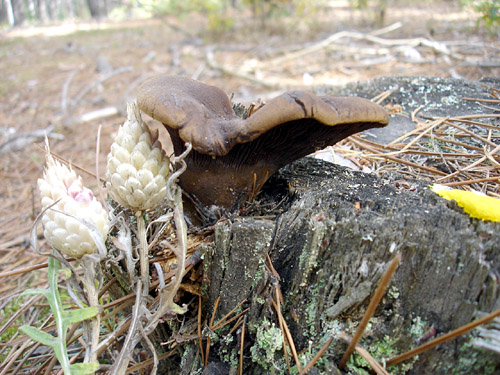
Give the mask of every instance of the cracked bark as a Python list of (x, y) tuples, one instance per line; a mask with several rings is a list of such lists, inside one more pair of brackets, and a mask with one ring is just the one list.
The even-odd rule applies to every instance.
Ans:
[[(427, 185), (415, 181), (417, 188), (414, 192), (398, 188), (394, 181), (400, 177), (380, 179), (373, 175), (356, 172), (316, 160), (305, 158), (278, 172), (270, 182), (270, 186), (282, 186), (280, 195), (289, 197), (286, 209), (272, 221), (246, 217), (218, 223), (214, 243), (205, 259), (206, 277), (212, 283), (208, 286), (209, 306), (220, 296), (219, 315), (223, 315), (247, 297), (251, 322), (276, 321), (269, 304), (270, 276), (263, 266), (266, 250), (270, 255), (274, 266), (280, 275), (285, 304), (283, 311), (299, 351), (305, 349), (310, 341), (316, 343), (335, 335), (337, 327), (360, 319), (384, 269), (397, 252), (402, 253), (402, 262), (393, 279), (389, 291), (378, 308), (371, 332), (366, 334), (368, 341), (382, 341), (387, 334), (394, 338), (394, 348), (399, 354), (414, 347), (416, 338), (412, 333), (417, 317), (425, 330), (435, 326), (439, 334), (447, 332), (473, 320), (478, 312), (489, 312), (500, 306), (500, 292), (498, 281), (500, 274), (500, 225), (471, 219), (456, 204), (444, 200), (428, 190)], [(476, 361), (463, 365), (465, 336), (421, 355), (409, 374), (446, 374), (452, 369), (481, 364)], [(327, 355), (330, 364), (338, 363), (346, 345), (336, 338)], [(266, 373), (257, 366), (249, 366), (247, 373)], [(470, 371), (474, 367), (462, 368)]]

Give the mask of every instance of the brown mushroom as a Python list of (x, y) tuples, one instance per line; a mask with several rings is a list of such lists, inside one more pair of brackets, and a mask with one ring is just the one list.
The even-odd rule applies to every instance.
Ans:
[(326, 146), (331, 145), (355, 133), (374, 127), (382, 127), (388, 124), (388, 115), (382, 107), (368, 100), (354, 97), (340, 97), (318, 96), (302, 91), (290, 91), (272, 100), (245, 120), (236, 116), (227, 95), (220, 89), (183, 77), (160, 75), (151, 78), (144, 82), (140, 88), (137, 99), (140, 110), (164, 124), (170, 135), (176, 156), (185, 150), (184, 142), (192, 142), (193, 149), (186, 160), (188, 166), (179, 181), (182, 188), (206, 206), (215, 205), (230, 209), (256, 192), (273, 173), (283, 166)]

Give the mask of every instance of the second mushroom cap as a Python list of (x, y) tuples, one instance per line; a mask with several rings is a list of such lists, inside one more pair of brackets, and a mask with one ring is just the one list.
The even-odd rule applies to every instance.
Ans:
[(245, 120), (236, 115), (226, 94), (220, 89), (183, 77), (160, 75), (149, 79), (141, 85), (137, 99), (140, 109), (166, 127), (170, 135), (176, 156), (184, 151), (184, 142), (190, 142), (194, 148), (187, 158), (187, 170), (181, 175), (179, 183), (186, 192), (198, 201), (207, 206), (215, 205), (230, 209), (249, 197), (255, 195), (267, 179), (280, 168), (317, 150), (333, 144), (353, 134), (370, 128), (387, 126), (389, 120), (386, 111), (377, 104), (363, 98), (318, 96), (302, 91), (289, 91), (270, 101)]

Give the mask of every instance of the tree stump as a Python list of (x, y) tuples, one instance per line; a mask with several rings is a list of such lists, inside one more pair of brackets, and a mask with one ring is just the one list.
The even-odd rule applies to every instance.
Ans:
[[(473, 320), (478, 312), (489, 312), (500, 306), (500, 290), (498, 286), (500, 247), (500, 225), (472, 219), (453, 202), (446, 201), (429, 191), (425, 184), (412, 181), (415, 191), (406, 190), (396, 179), (380, 179), (373, 175), (353, 171), (321, 161), (306, 158), (280, 171), (274, 179), (290, 189), (289, 208), (274, 220), (245, 217), (222, 221), (216, 225), (214, 243), (204, 260), (207, 280), (210, 311), (219, 296), (218, 316), (222, 317), (245, 298), (250, 302), (250, 326), (256, 326), (262, 321), (277, 322), (269, 302), (272, 277), (265, 267), (266, 251), (270, 254), (273, 265), (279, 274), (285, 303), (283, 311), (298, 350), (307, 349), (309, 343), (322, 343), (344, 330), (352, 331), (353, 324), (361, 318), (383, 272), (396, 253), (402, 254), (402, 261), (385, 296), (376, 313), (372, 329), (367, 333), (368, 347), (388, 346), (386, 356), (402, 353), (414, 347), (417, 340), (433, 327), (441, 335)], [(489, 353), (470, 350), (465, 353), (467, 338), (461, 338), (421, 355), (410, 373), (448, 373), (459, 366), (480, 365), (479, 358), (491, 360)], [(326, 356), (333, 363), (338, 362), (346, 346), (339, 341)], [(261, 369), (254, 369), (252, 373), (266, 373)], [(460, 367), (469, 372), (473, 367)]]
[[(223, 220), (216, 224), (214, 243), (205, 248), (204, 268), (208, 298), (204, 311), (210, 313), (220, 296), (217, 317), (223, 316), (245, 299), (249, 310), (247, 324), (250, 331), (245, 340), (244, 374), (286, 373), (286, 367), (280, 345), (272, 345), (272, 334), (278, 334), (276, 313), (272, 306), (273, 288), (279, 282), (284, 300), (282, 311), (302, 359), (307, 362), (330, 337), (334, 341), (311, 374), (334, 374), (347, 345), (337, 337), (340, 332), (352, 333), (363, 314), (384, 270), (397, 253), (402, 254), (402, 261), (360, 344), (379, 360), (388, 359), (415, 347), (434, 331), (439, 336), (477, 318), (480, 313), (490, 312), (500, 307), (500, 224), (472, 219), (452, 201), (446, 201), (430, 191), (425, 182), (404, 180), (398, 174), (382, 178), (309, 158), (305, 158), (282, 169), (269, 181), (260, 198), (262, 202), (274, 202), (280, 213), (262, 218), (249, 216)], [(389, 368), (390, 373), (426, 374), (499, 373), (500, 359), (495, 353), (470, 346), (471, 335), (466, 335), (422, 354), (402, 364)], [(232, 355), (227, 353), (227, 343), (222, 339), (215, 343), (210, 360), (219, 370), (212, 372), (208, 366), (204, 373), (233, 373), (238, 363), (233, 345)], [(361, 373), (368, 368), (355, 359), (348, 369), (349, 373)], [(266, 266), (266, 253), (279, 275), (279, 281)]]

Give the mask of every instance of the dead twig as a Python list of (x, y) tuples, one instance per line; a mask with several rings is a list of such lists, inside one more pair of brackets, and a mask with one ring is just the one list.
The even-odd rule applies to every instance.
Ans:
[[(326, 38), (308, 47), (292, 52), (287, 53), (283, 56), (277, 57), (271, 60), (260, 62), (260, 66), (264, 67), (269, 65), (276, 66), (291, 60), (295, 60), (306, 55), (319, 51), (339, 40), (349, 38), (347, 39), (366, 40), (373, 43), (385, 46), (398, 46), (415, 47), (421, 45), (428, 47), (441, 54), (450, 55), (451, 53), (449, 49), (444, 42), (440, 42), (434, 41), (424, 38), (398, 39), (385, 39), (378, 36), (383, 32), (392, 31), (391, 27), (382, 29), (369, 33), (364, 33), (348, 31), (343, 31), (333, 34)], [(400, 27), (400, 24), (396, 26)]]
[(500, 183), (500, 176), (496, 176), (494, 177), (476, 179), (461, 181), (445, 183), (441, 184), (443, 185), (451, 187), (456, 186), (471, 185), (473, 184), (486, 182), (493, 181), (499, 183)]
[(213, 330), (217, 330), (229, 324), (235, 320), (239, 318), (249, 310), (249, 308), (247, 308), (226, 321), (225, 321), (219, 325), (215, 325), (213, 328)]
[(100, 147), (101, 141), (101, 135), (102, 125), (98, 126), (96, 141), (95, 162), (95, 172), (97, 185), (98, 189), (98, 193), (101, 200), (102, 205), (106, 211), (109, 216), (109, 208), (104, 197), (101, 181), (100, 175), (99, 164)]
[[(82, 167), (78, 166), (78, 165), (73, 163), (61, 156), (57, 154), (52, 151), (50, 151), (50, 155), (57, 159), (61, 162), (76, 169), (89, 175), (95, 178), (95, 174), (89, 171)], [(37, 144), (35, 144), (36, 147), (45, 152), (45, 148)], [(104, 182), (103, 178), (100, 182)]]
[[(355, 349), (358, 353), (370, 366), (375, 372), (378, 375), (389, 375), (389, 374), (380, 364), (376, 359), (372, 357), (370, 353), (365, 349), (358, 345), (356, 345)], [(341, 332), (338, 336), (339, 338), (343, 340), (349, 344), (352, 340), (348, 335), (343, 332)]]
[(0, 145), (0, 155), (8, 152), (19, 151), (24, 149), (34, 143), (38, 141), (42, 140), (47, 137), (53, 139), (63, 140), (64, 138), (63, 134), (53, 133), (53, 125), (50, 125), (45, 128), (34, 130), (34, 131), (21, 134), (12, 135), (5, 141)]
[(458, 125), (451, 121), (445, 120), (444, 123), (453, 127), (460, 130), (469, 135), (473, 138), (475, 138), (486, 144), (487, 144), (492, 147), (498, 146), (494, 143), (477, 134), (476, 133)]
[[(399, 150), (386, 153), (378, 153), (365, 156), (367, 157), (381, 157), (392, 156), (400, 154), (406, 152), (413, 144), (417, 143), (419, 139), (429, 132), (430, 132), (437, 127), (446, 121), (444, 118), (443, 119), (439, 119), (431, 123), (423, 130), (419, 129), (421, 134), (419, 134), (409, 142), (405, 146)], [(409, 135), (403, 135), (403, 139), (407, 137)]]
[[(424, 166), (419, 164), (395, 157), (391, 155), (384, 155), (383, 158), (396, 162), (400, 164), (404, 164), (409, 166), (427, 171), (444, 176), (447, 174), (434, 168)], [(355, 144), (363, 148), (373, 152), (376, 152), (373, 147), (367, 146), (361, 138), (352, 135), (349, 139)]]
[(260, 80), (253, 76), (244, 73), (221, 65), (216, 62), (214, 55), (213, 48), (207, 48), (205, 55), (207, 64), (211, 69), (218, 70), (225, 74), (237, 77), (265, 87), (275, 89), (280, 86), (277, 84), (270, 83)]
[(74, 121), (80, 123), (82, 123), (91, 122), (96, 120), (100, 120), (106, 118), (115, 116), (119, 114), (119, 109), (115, 106), (111, 106), (88, 112), (80, 116), (78, 120)]
[(306, 375), (309, 370), (313, 368), (313, 367), (326, 351), (332, 342), (334, 338), (333, 335), (320, 349), (307, 365), (304, 368), (300, 374), (301, 375)]
[(380, 104), (387, 98), (400, 88), (396, 86), (395, 88), (388, 90), (372, 98), (371, 101), (376, 102), (374, 103)]
[(377, 288), (357, 329), (339, 365), (339, 369), (343, 369), (347, 363), (351, 354), (361, 337), (369, 321), (373, 315), (389, 284), (389, 283), (401, 260), (401, 254), (397, 254), (393, 259), (381, 279)]
[(68, 90), (71, 83), (74, 77), (77, 72), (76, 68), (75, 70), (72, 70), (65, 81), (63, 85), (61, 96), (61, 112), (63, 116), (65, 115), (67, 111), (68, 101)]
[[(230, 311), (216, 323), (214, 325), (212, 322), (210, 326), (212, 330), (216, 330), (221, 328), (227, 324), (229, 323), (225, 323), (226, 319), (237, 310), (240, 306), (244, 304), (247, 300), (245, 299), (239, 303)], [(218, 305), (218, 303), (215, 304)]]
[(472, 101), (486, 103), (491, 103), (500, 104), (500, 99), (490, 99), (474, 98), (470, 98), (466, 97), (461, 99), (467, 101)]
[[(219, 296), (216, 301), (214, 306), (211, 318), (209, 325), (209, 328), (210, 330), (212, 326), (213, 328), (213, 323), (215, 319), (215, 316), (217, 311), (218, 305), (220, 301), (220, 296)], [(206, 367), (208, 364), (208, 360), (210, 349), (210, 336), (208, 336), (207, 339), (205, 355), (205, 359), (204, 366)]]
[(369, 159), (371, 163), (379, 166), (378, 173), (390, 167), (380, 159), (383, 158), (402, 166), (395, 166), (399, 173), (407, 173), (415, 177), (424, 177), (430, 181), (441, 183), (451, 186), (462, 186), (467, 189), (475, 189), (494, 197), (498, 196), (500, 185), (500, 161), (498, 137), (493, 131), (498, 130), (498, 126), (479, 121), (483, 119), (497, 119), (499, 114), (470, 115), (458, 116), (450, 118), (434, 117), (421, 117), (432, 121), (427, 123), (417, 118), (417, 110), (411, 114), (412, 121), (417, 123), (417, 127), (386, 145), (379, 144), (356, 135), (349, 137), (344, 143), (344, 148), (351, 143), (352, 150), (346, 151), (339, 149), (339, 153), (346, 153), (361, 158)]
[(238, 373), (239, 375), (243, 375), (243, 355), (244, 345), (245, 333), (246, 317), (244, 317), (243, 320), (241, 332), (240, 347), (239, 364), (238, 369)]
[(386, 362), (386, 366), (391, 366), (402, 362), (406, 360), (430, 349), (445, 342), (449, 341), (457, 337), (466, 333), (475, 328), (492, 320), (500, 315), (500, 309), (499, 309), (481, 318), (467, 324), (439, 337), (438, 337), (431, 341), (407, 352), (391, 359)]
[[(279, 288), (280, 287), (276, 287), (276, 298), (278, 302), (275, 305), (276, 312), (278, 317), (278, 321), (280, 328), (281, 331), (284, 338), (283, 343), (283, 351), (284, 353), (288, 371), (290, 372), (291, 369), (289, 360), (288, 353), (286, 346), (286, 337), (285, 330), (283, 325), (283, 321), (284, 319), (281, 313), (281, 310), (280, 306), (281, 302)], [(270, 259), (268, 259), (269, 261), (270, 263)]]
[(46, 262), (38, 264), (31, 266), (25, 267), (23, 268), (5, 272), (0, 273), (0, 278), (10, 277), (21, 274), (27, 273), (32, 271), (35, 270), (46, 268), (47, 268), (49, 263)]
[(202, 328), (201, 324), (202, 318), (201, 320), (202, 314), (201, 308), (202, 304), (202, 298), (200, 294), (198, 297), (198, 304), (197, 325), (197, 330), (199, 343), (199, 347), (201, 354), (202, 359), (202, 363), (205, 364), (205, 354), (203, 349), (202, 336)]
[[(437, 182), (439, 183), (443, 181), (451, 178), (454, 177), (460, 173), (473, 168), (479, 165), (484, 161), (488, 159), (487, 156), (483, 156), (478, 160), (464, 167), (457, 171), (450, 174), (446, 175), (443, 177), (438, 179)], [(500, 151), (500, 145), (498, 145), (494, 150), (489, 153), (490, 155), (494, 154), (499, 151)]]
[(83, 88), (78, 95), (76, 95), (74, 99), (70, 101), (70, 118), (72, 112), (78, 105), (83, 98), (93, 89), (108, 80), (118, 75), (132, 71), (134, 67), (128, 66), (120, 67), (115, 69), (108, 73), (103, 75)]
[[(132, 366), (126, 370), (125, 374), (128, 374), (142, 372), (139, 370), (143, 370), (149, 367), (150, 367), (152, 363), (153, 365), (154, 359), (149, 359), (145, 361), (144, 361)], [(157, 356), (157, 360), (160, 361), (165, 359), (177, 353), (177, 349), (172, 349), (174, 350), (160, 354)]]
[(389, 375), (389, 373), (373, 358), (367, 350), (359, 346), (356, 346), (355, 349), (368, 363), (370, 365), (377, 375)]
[(272, 303), (277, 313), (279, 323), (282, 328), (282, 332), (284, 332), (284, 337), (287, 342), (290, 349), (298, 370), (300, 373), (302, 370), (297, 351), (290, 331), (282, 314), (280, 305), (281, 303), (279, 298), (280, 294), (276, 287), (276, 296), (277, 300), (272, 299)]

